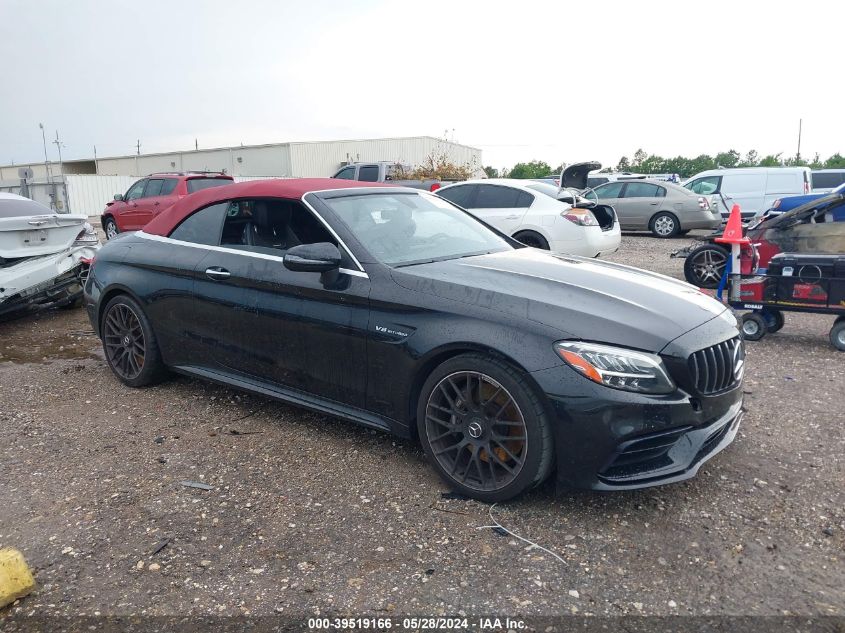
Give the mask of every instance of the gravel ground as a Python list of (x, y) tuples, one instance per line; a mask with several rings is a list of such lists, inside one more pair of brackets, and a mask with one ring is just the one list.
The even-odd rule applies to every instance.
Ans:
[[(82, 309), (51, 312), (0, 326), (0, 545), (21, 548), (34, 569), (39, 586), (36, 592), (0, 613), (24, 615), (285, 615), (550, 614), (845, 615), (845, 440), (842, 405), (845, 388), (845, 357), (827, 343), (831, 317), (788, 315), (784, 331), (748, 345), (747, 416), (734, 444), (707, 464), (695, 479), (681, 484), (630, 493), (555, 492), (549, 484), (511, 503), (494, 506), (440, 497), (446, 490), (416, 445), (318, 414), (179, 376), (150, 390), (130, 390), (112, 378)], [(610, 259), (682, 278), (682, 262), (666, 256), (688, 242), (625, 235), (622, 250)], [(553, 551), (562, 559), (490, 529), (490, 511), (505, 527)], [(211, 490), (185, 487), (182, 481), (206, 483)]]

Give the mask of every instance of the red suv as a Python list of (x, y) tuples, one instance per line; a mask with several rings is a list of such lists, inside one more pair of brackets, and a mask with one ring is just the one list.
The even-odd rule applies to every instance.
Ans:
[(232, 177), (221, 172), (167, 172), (151, 174), (133, 184), (125, 195), (116, 194), (113, 201), (107, 203), (101, 217), (101, 223), (108, 240), (114, 237), (120, 232), (140, 230), (162, 211), (168, 208), (178, 200), (189, 194), (206, 188), (230, 184), (235, 181)]

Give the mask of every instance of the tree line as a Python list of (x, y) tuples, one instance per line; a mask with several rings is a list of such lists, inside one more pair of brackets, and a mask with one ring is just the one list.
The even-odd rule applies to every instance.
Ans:
[[(643, 173), (655, 174), (660, 173), (676, 173), (685, 178), (708, 169), (740, 167), (766, 167), (807, 166), (813, 169), (826, 169), (845, 168), (845, 158), (840, 153), (836, 153), (824, 160), (817, 154), (809, 161), (798, 155), (783, 158), (782, 153), (768, 155), (760, 157), (755, 150), (748, 151), (744, 156), (734, 149), (714, 155), (702, 154), (694, 158), (680, 156), (669, 158), (648, 154), (642, 149), (638, 149), (630, 159), (623, 155), (615, 166), (602, 169), (603, 173), (620, 172)], [(549, 176), (559, 176), (564, 165), (553, 168), (544, 161), (535, 160), (524, 163), (518, 163), (512, 168), (497, 169), (491, 166), (483, 167), (488, 177), (517, 178), (523, 179), (538, 178)]]

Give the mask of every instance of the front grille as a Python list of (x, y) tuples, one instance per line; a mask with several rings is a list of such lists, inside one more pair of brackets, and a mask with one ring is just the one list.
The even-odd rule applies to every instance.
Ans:
[(732, 387), (742, 376), (745, 353), (741, 339), (738, 337), (695, 352), (689, 358), (689, 370), (694, 384), (698, 392), (703, 395), (708, 395), (720, 392)]

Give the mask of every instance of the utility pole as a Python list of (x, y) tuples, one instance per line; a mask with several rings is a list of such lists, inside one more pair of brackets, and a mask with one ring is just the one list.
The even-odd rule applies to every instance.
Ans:
[(140, 155), (140, 148), (141, 144), (139, 139), (138, 138), (136, 145), (136, 155)]
[(47, 150), (46, 138), (43, 123), (39, 123), (39, 128), (41, 129), (45, 160), (45, 167), (46, 177), (48, 180), (48, 182), (52, 180), (52, 177), (50, 171), (49, 160)]
[(62, 159), (61, 148), (62, 144), (60, 140), (58, 130), (56, 130), (56, 140), (51, 142), (56, 145), (58, 150), (60, 169), (60, 175), (64, 176), (63, 175), (63, 163)]
[(800, 161), (801, 154), (800, 153), (801, 144), (802, 128), (802, 119), (799, 119), (799, 123), (798, 144), (796, 157), (796, 161)]
[(98, 174), (99, 172), (97, 160), (97, 154), (96, 145), (94, 145), (93, 148), (94, 155), (95, 169), (95, 174)]
[(199, 139), (195, 138), (195, 151), (198, 151), (198, 140)]

